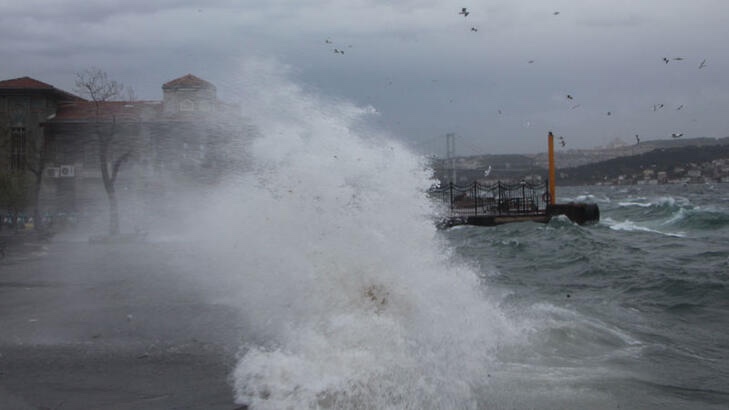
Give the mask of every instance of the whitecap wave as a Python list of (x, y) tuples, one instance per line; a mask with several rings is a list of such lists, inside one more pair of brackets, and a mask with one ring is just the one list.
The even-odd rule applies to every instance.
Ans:
[(684, 198), (678, 198), (670, 196), (664, 196), (650, 199), (646, 198), (634, 198), (618, 202), (618, 205), (622, 207), (641, 207), (645, 208), (650, 207), (665, 207), (684, 206), (688, 205), (688, 200)]
[(516, 343), (520, 330), (483, 291), (481, 279), (474, 270), (454, 262), (450, 250), (440, 241), (430, 216), (436, 212), (425, 193), (433, 181), (424, 160), (384, 136), (369, 132), (362, 124), (370, 110), (308, 94), (263, 63), (246, 72), (246, 78), (262, 78), (247, 89), (262, 137), (251, 144), (252, 172), (236, 177), (212, 199), (209, 214), (213, 216), (198, 234), (211, 261), (204, 279), (222, 283), (219, 300), (237, 306), (246, 316), (247, 339), (232, 376), (236, 399), (257, 409), (316, 408), (476, 408), (484, 369), (491, 365), (494, 350), (502, 344)]
[(637, 232), (648, 232), (667, 236), (676, 237), (684, 237), (687, 235), (683, 232), (664, 232), (647, 226), (641, 225), (637, 223), (630, 220), (625, 220), (621, 222), (616, 221), (609, 218), (603, 218), (600, 223), (609, 227), (610, 229), (618, 231)]

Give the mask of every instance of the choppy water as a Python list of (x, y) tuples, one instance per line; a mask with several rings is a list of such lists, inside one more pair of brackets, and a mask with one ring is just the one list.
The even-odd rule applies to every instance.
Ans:
[(580, 227), (560, 218), (546, 225), (525, 223), (489, 228), (467, 226), (439, 232), (432, 223), (437, 209), (424, 194), (432, 182), (425, 162), (383, 134), (367, 128), (367, 118), (376, 111), (310, 95), (265, 62), (248, 68), (246, 91), (251, 101), (244, 105), (263, 136), (250, 144), (251, 171), (238, 176), (210, 199), (207, 214), (194, 238), (201, 241), (200, 279), (220, 286), (219, 299), (243, 311), (246, 337), (232, 379), (236, 400), (258, 409), (482, 409), (725, 408), (729, 401), (729, 374), (727, 332), (729, 251), (724, 240), (729, 229), (726, 186), (559, 189), (560, 201), (575, 199), (598, 202), (603, 220), (595, 226)]
[[(580, 408), (581, 401), (593, 396), (597, 408), (726, 408), (729, 404), (729, 212), (729, 184), (713, 185), (561, 188), (558, 193), (561, 201), (578, 200), (599, 203), (602, 221), (596, 225), (583, 227), (558, 219), (545, 226), (530, 223), (509, 225), (493, 228), (461, 227), (443, 232), (463, 260), (470, 261), (483, 280), (483, 287), (504, 292), (498, 307), (509, 312), (511, 317), (531, 322), (532, 328), (524, 334), (526, 343), (517, 347), (502, 347), (495, 354), (507, 386), (516, 378), (545, 394), (551, 389), (569, 389), (576, 397), (559, 395), (548, 399), (554, 408)], [(543, 401), (517, 400), (517, 408), (543, 408)]]

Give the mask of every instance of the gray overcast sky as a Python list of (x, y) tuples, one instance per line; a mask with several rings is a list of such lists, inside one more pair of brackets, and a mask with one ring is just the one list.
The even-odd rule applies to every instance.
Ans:
[[(446, 132), (456, 132), (458, 154), (545, 152), (548, 130), (565, 137), (566, 149), (602, 146), (617, 138), (633, 144), (638, 133), (642, 140), (671, 138), (671, 133), (680, 132), (686, 137), (729, 137), (729, 0), (492, 0), (484, 1), (390, 0), (268, 0), (258, 1), (128, 0), (124, 1), (50, 0), (0, 0), (0, 79), (29, 76), (72, 92), (76, 73), (94, 65), (135, 90), (139, 99), (161, 99), (161, 84), (189, 72), (217, 84), (219, 97), (232, 103), (240, 98), (240, 64), (248, 58), (272, 58), (289, 67), (295, 82), (318, 93), (377, 109), (376, 125), (406, 141), (421, 152), (444, 155)], [(462, 7), (468, 7), (469, 16), (458, 15)]]

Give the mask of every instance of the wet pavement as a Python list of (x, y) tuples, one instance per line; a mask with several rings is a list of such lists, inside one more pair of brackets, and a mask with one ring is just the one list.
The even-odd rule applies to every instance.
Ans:
[(240, 314), (235, 309), (218, 301), (198, 283), (196, 277), (204, 275), (204, 263), (183, 270), (180, 255), (189, 254), (184, 244), (147, 243), (143, 244), (96, 245), (86, 241), (55, 238), (49, 243), (27, 243), (8, 246), (6, 257), (0, 261), (0, 409), (236, 409), (229, 377), (241, 342)]

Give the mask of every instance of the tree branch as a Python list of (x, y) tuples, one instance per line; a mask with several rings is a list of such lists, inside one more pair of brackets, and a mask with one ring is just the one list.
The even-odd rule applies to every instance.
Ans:
[(124, 89), (124, 85), (114, 80), (109, 80), (106, 73), (98, 68), (90, 68), (81, 73), (76, 74), (76, 80), (75, 84), (78, 91), (83, 94), (88, 95), (91, 100), (96, 104), (98, 111), (99, 102), (109, 101), (119, 97)]
[(122, 164), (128, 160), (131, 156), (132, 153), (131, 150), (128, 150), (120, 157), (113, 162), (112, 170), (112, 174), (110, 179), (111, 185), (114, 185), (118, 172)]

